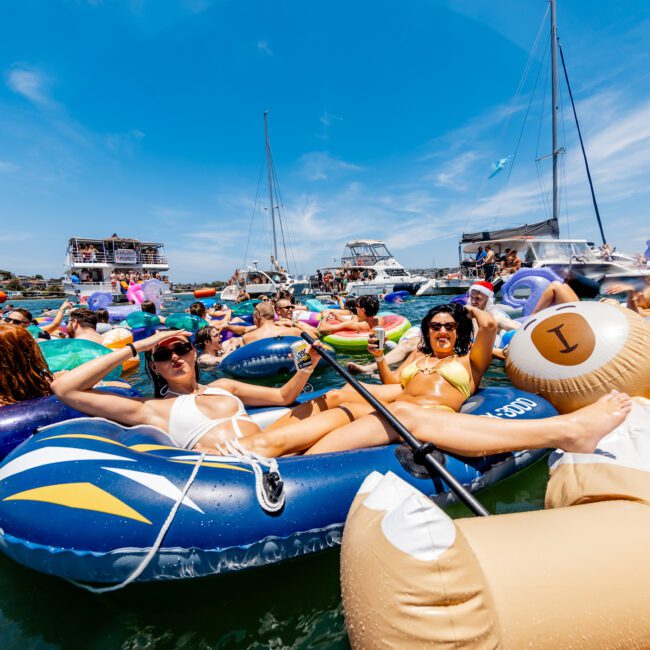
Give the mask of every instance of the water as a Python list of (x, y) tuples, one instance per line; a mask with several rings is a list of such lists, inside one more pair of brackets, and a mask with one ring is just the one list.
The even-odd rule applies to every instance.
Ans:
[[(61, 580), (30, 571), (0, 555), (0, 647), (4, 649), (77, 648), (140, 650), (148, 649), (273, 648), (348, 648), (340, 597), (338, 549), (318, 555), (248, 572), (184, 582), (133, 585), (115, 595), (93, 596)], [(541, 508), (548, 474), (545, 462), (541, 461), (524, 471), (481, 493), (481, 500), (491, 512), (502, 513)], [(417, 323), (430, 307), (446, 300), (438, 297), (426, 297), (390, 307)], [(312, 386), (317, 389), (342, 385), (340, 378), (330, 368), (322, 368), (313, 377)], [(492, 385), (507, 384), (502, 362), (494, 362), (483, 382)], [(144, 394), (150, 395), (152, 391), (142, 367), (125, 377)], [(167, 304), (166, 314), (184, 310), (193, 300), (190, 295)], [(35, 313), (45, 305), (56, 307), (62, 301), (42, 300), (19, 303)], [(449, 510), (452, 516), (468, 516), (465, 507), (458, 505)], [(219, 376), (216, 371), (202, 373), (202, 381), (207, 382)]]

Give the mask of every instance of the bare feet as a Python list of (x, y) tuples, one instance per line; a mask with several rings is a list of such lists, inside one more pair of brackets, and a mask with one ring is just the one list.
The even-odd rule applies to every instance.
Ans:
[(628, 394), (613, 390), (592, 404), (567, 415), (560, 416), (566, 429), (563, 435), (563, 443), (560, 447), (568, 452), (583, 453), (593, 453), (601, 439), (621, 424), (630, 412), (633, 404)]
[(348, 362), (347, 369), (354, 374), (360, 374), (358, 373), (368, 374), (372, 373), (376, 368), (376, 364), (372, 363), (371, 364), (363, 365), (357, 364), (353, 362)]

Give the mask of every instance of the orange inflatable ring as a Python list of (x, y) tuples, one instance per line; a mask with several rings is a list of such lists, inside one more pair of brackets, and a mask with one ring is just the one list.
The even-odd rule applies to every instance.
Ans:
[[(108, 331), (102, 338), (102, 344), (107, 347), (113, 350), (120, 349), (133, 342), (133, 336), (131, 331), (125, 328), (118, 327)], [(139, 356), (132, 357), (123, 362), (121, 368), (123, 373), (132, 369), (139, 367)]]

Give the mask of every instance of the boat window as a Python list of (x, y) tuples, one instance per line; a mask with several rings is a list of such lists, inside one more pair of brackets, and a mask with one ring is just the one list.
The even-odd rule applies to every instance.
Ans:
[(385, 274), (391, 277), (404, 277), (408, 275), (404, 269), (398, 269), (386, 268), (382, 270)]
[(593, 254), (584, 242), (535, 242), (533, 245), (536, 254), (539, 259), (544, 260), (548, 259), (566, 262), (569, 262), (576, 257), (584, 257), (588, 259), (593, 259)]

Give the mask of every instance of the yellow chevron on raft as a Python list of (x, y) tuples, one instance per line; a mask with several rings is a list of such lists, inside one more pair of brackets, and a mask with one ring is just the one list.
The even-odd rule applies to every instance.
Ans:
[(542, 648), (592, 649), (597, 648), (650, 647), (650, 621), (647, 595), (650, 590), (650, 564), (647, 560), (647, 541), (650, 537), (650, 400), (637, 397), (631, 413), (623, 424), (604, 438), (594, 454), (553, 453), (545, 510), (454, 521), (424, 495), (393, 474), (371, 473), (357, 494), (346, 523), (341, 554), (341, 578), (345, 616), (353, 648), (385, 647)]

